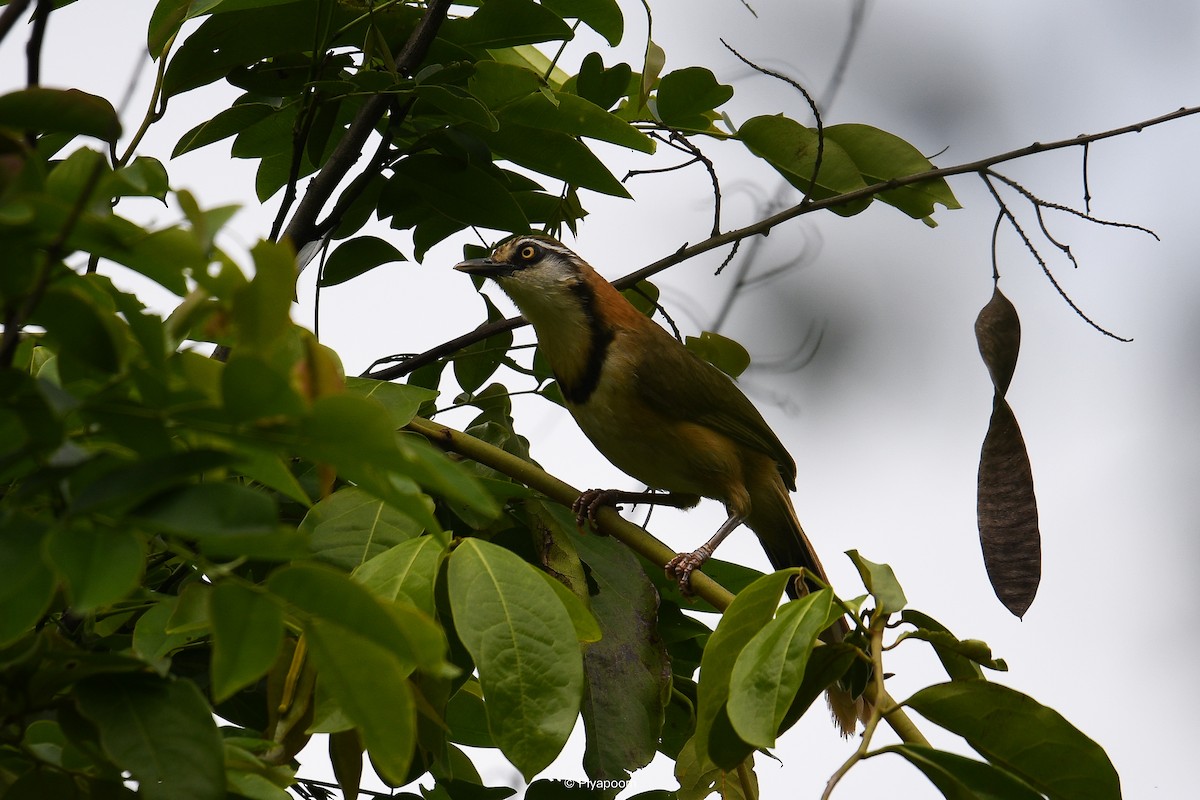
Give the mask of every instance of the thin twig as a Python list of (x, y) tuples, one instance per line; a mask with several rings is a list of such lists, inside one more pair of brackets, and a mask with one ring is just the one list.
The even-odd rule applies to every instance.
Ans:
[(1007, 219), (1010, 225), (1018, 235), (1034, 258), (1051, 284), (1062, 298), (1077, 315), (1093, 328), (1104, 335), (1122, 342), (1129, 342), (1133, 340), (1118, 335), (1108, 330), (1090, 318), (1070, 297), (1058, 282), (1051, 271), (1047, 263), (1001, 197), (989, 177), (992, 173), (988, 171), (981, 171), (980, 176), (1000, 207), (1002, 215)]
[(801, 205), (809, 202), (817, 183), (823, 161), (825, 140), (824, 133), (824, 126), (821, 113), (817, 103), (810, 93), (797, 81), (787, 76), (757, 64), (743, 56), (722, 38), (721, 43), (736, 57), (749, 67), (763, 74), (774, 78), (790, 85), (800, 93), (808, 104), (815, 121), (817, 144), (813, 168), (809, 183), (809, 188)]
[[(1037, 142), (1030, 145), (955, 166), (934, 169), (877, 183), (849, 192), (810, 202), (806, 200), (744, 227), (722, 233), (692, 245), (682, 247), (669, 255), (614, 281), (616, 288), (625, 288), (678, 264), (712, 250), (752, 236), (766, 234), (779, 225), (806, 214), (855, 202), (893, 189), (964, 174), (979, 173), (995, 165), (1039, 154), (1133, 133), (1200, 113), (1200, 106), (1181, 108), (1175, 111), (1136, 123), (1093, 134), (1045, 143)], [(496, 333), (513, 330), (528, 323), (520, 317), (512, 317), (482, 326), (471, 332), (439, 345), (404, 362), (374, 373), (364, 373), (364, 377), (392, 380)]]
[(40, 74), (41, 52), (49, 15), (53, 8), (53, 0), (38, 0), (33, 14), (31, 34), (26, 46), (27, 85), (31, 87), (38, 86), (40, 82)]
[(12, 0), (0, 15), (0, 42), (2, 42), (12, 28), (16, 21), (24, 12), (32, 0)]

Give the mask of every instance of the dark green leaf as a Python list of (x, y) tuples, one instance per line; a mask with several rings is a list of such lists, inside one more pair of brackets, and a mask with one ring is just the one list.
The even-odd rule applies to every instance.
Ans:
[(987, 681), (957, 681), (928, 687), (917, 692), (904, 703), (934, 723), (961, 736), (991, 763), (1017, 776), (1052, 800), (1116, 800), (1121, 797), (1120, 782), (1114, 767), (1102, 748), (1053, 710), (1012, 689)]
[(623, 120), (581, 96), (562, 92), (553, 93), (553, 101), (543, 93), (539, 92), (528, 95), (505, 108), (500, 117), (504, 124), (518, 124), (540, 129), (558, 131), (574, 136), (581, 136), (610, 142), (642, 153), (653, 153), (655, 149), (654, 141)]
[(141, 522), (154, 528), (172, 534), (196, 539), (272, 534), (279, 522), (275, 502), (266, 494), (235, 483), (206, 482), (179, 488), (155, 498), (137, 510), (136, 515)]
[(504, 124), (498, 132), (480, 131), (479, 135), (498, 156), (548, 176), (561, 179), (576, 186), (619, 197), (629, 198), (628, 192), (601, 161), (584, 145), (570, 135), (517, 124)]
[(623, 15), (616, 0), (544, 0), (543, 5), (561, 17), (578, 19), (604, 37), (611, 46), (616, 47), (622, 39), (624, 27)]
[(126, 529), (93, 528), (83, 523), (56, 528), (46, 542), (46, 555), (67, 586), (72, 607), (75, 612), (82, 614), (110, 605), (122, 599), (136, 588), (142, 573), (145, 546), (140, 536)]
[(493, 111), (497, 111), (515, 101), (539, 90), (544, 84), (540, 76), (529, 69), (523, 67), (491, 61), (480, 61), (468, 83), (468, 91)]
[[(585, 690), (581, 709), (587, 738), (583, 763), (589, 778), (623, 780), (627, 772), (645, 765), (653, 758), (665, 713), (664, 702), (669, 695), (670, 664), (657, 628), (658, 595), (630, 550), (612, 538), (576, 534), (573, 520), (568, 510), (557, 506), (561, 533), (571, 537), (588, 569), (588, 575), (596, 591), (587, 594), (592, 612), (600, 624), (603, 636), (584, 650)], [(617, 737), (610, 733), (618, 729), (624, 732)]]
[(661, 78), (657, 92), (655, 105), (659, 118), (668, 125), (677, 128), (696, 130), (707, 130), (712, 124), (706, 115), (730, 99), (734, 92), (732, 86), (718, 83), (712, 72), (702, 67), (688, 67), (667, 74)]
[(449, 594), (456, 631), (477, 666), (487, 706), (489, 730), (498, 747), (528, 780), (552, 762), (561, 750), (576, 720), (583, 686), (582, 661), (571, 620), (554, 591), (531, 566), (507, 550), (478, 539), (464, 539), (451, 556), (448, 577)]
[(877, 602), (879, 611), (885, 614), (901, 612), (908, 602), (890, 566), (886, 564), (877, 564), (860, 556), (857, 550), (851, 550), (846, 552), (855, 565), (865, 586)]
[(106, 313), (106, 309), (98, 308), (85, 290), (81, 280), (57, 283), (47, 290), (31, 317), (31, 321), (45, 327), (47, 338), (58, 344), (59, 357), (67, 356), (102, 372), (115, 372), (119, 366), (121, 354), (120, 340), (115, 321)]
[(6, 645), (30, 630), (46, 609), (54, 594), (56, 580), (50, 569), (43, 561), (41, 554), (42, 540), (46, 533), (45, 525), (31, 518), (6, 514), (0, 520), (0, 646)]
[(1007, 666), (1003, 660), (994, 658), (987, 644), (978, 640), (960, 640), (947, 629), (931, 617), (913, 609), (905, 609), (900, 616), (903, 621), (915, 626), (915, 630), (903, 633), (901, 638), (913, 638), (927, 641), (933, 646), (947, 673), (954, 680), (965, 680), (984, 679), (980, 665), (999, 671), (1007, 671)]
[(627, 63), (619, 63), (605, 70), (602, 58), (599, 53), (591, 52), (584, 58), (575, 82), (575, 89), (579, 95), (603, 109), (611, 109), (625, 93), (630, 83), (631, 69)]
[(475, 124), (490, 130), (497, 130), (499, 123), (490, 111), (477, 99), (457, 88), (439, 85), (420, 85), (415, 88), (416, 95), (421, 99), (460, 121)]
[(1041, 800), (1042, 794), (1034, 790), (1007, 771), (987, 763), (981, 762), (952, 753), (914, 744), (900, 744), (886, 749), (899, 754), (923, 772), (948, 800)]
[(173, 486), (188, 482), (206, 472), (228, 466), (234, 461), (234, 456), (220, 451), (198, 449), (156, 457), (144, 458), (112, 469), (89, 483), (75, 487), (71, 511), (78, 514), (103, 509), (110, 513), (123, 511)]
[(326, 262), (321, 273), (320, 285), (324, 287), (340, 284), (383, 264), (406, 260), (402, 253), (391, 243), (374, 236), (360, 236), (345, 241), (338, 245)]
[(63, 90), (40, 87), (31, 87), (0, 96), (0, 126), (38, 133), (61, 133), (87, 135), (112, 143), (121, 136), (121, 125), (115, 109), (106, 99), (74, 89)]
[(305, 412), (305, 405), (288, 375), (280, 374), (266, 358), (238, 349), (221, 372), (221, 391), (223, 404), (228, 418), (236, 424), (260, 422), (270, 424), (297, 417)]
[(466, 48), (485, 48), (498, 49), (555, 40), (570, 40), (573, 36), (571, 29), (554, 13), (531, 0), (488, 0), (469, 17), (449, 20), (441, 28), (440, 35), (457, 45)]
[(152, 59), (157, 60), (166, 54), (168, 45), (176, 35), (182, 25), (189, 17), (190, 6), (195, 4), (190, 0), (159, 0), (150, 17), (147, 35), (147, 50)]
[(146, 675), (109, 675), (93, 676), (80, 682), (75, 691), (79, 710), (97, 727), (105, 753), (118, 765), (128, 770), (139, 783), (139, 793), (150, 800), (208, 800), (225, 795), (224, 760), (221, 741), (209, 706), (192, 682), (162, 679)]
[(183, 154), (239, 133), (254, 124), (272, 115), (276, 110), (274, 106), (264, 103), (247, 103), (235, 105), (218, 113), (215, 117), (197, 126), (186, 133), (180, 138), (173, 151), (171, 157), (176, 158)]
[(224, 701), (243, 688), (255, 682), (267, 672), (275, 661), (283, 640), (283, 612), (279, 604), (267, 594), (231, 581), (223, 581), (214, 585), (208, 597), (208, 613), (211, 623), (213, 640), (211, 681), (214, 699), (218, 702)]
[(406, 158), (395, 167), (393, 177), (381, 198), (381, 213), (385, 213), (389, 204), (396, 195), (418, 197), (439, 213), (464, 225), (478, 225), (499, 230), (519, 232), (528, 229), (528, 223), (522, 211), (510, 193), (496, 177), (481, 169), (441, 155), (420, 154)]

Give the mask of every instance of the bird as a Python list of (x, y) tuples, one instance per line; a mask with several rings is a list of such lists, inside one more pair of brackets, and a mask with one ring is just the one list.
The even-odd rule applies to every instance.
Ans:
[[(589, 264), (557, 239), (539, 234), (523, 234), (501, 241), (486, 257), (462, 261), (454, 269), (495, 281), (534, 329), (538, 344), (554, 375), (566, 407), (588, 439), (615, 467), (661, 493), (593, 489), (583, 492), (572, 507), (580, 523), (594, 520), (600, 507), (633, 501), (691, 509), (702, 497), (721, 501), (729, 515), (713, 536), (693, 552), (679, 554), (663, 567), (687, 595), (690, 579), (729, 534), (743, 524), (755, 532), (775, 570), (803, 566), (809, 575), (828, 585), (827, 574), (798, 519), (789, 494), (796, 489), (796, 463), (754, 405), (727, 375), (695, 354), (639, 310)], [(830, 694), (830, 707), (843, 734), (850, 735), (863, 703)], [(843, 618), (823, 635), (838, 642), (849, 630)], [(820, 584), (788, 584), (788, 594), (795, 598)]]

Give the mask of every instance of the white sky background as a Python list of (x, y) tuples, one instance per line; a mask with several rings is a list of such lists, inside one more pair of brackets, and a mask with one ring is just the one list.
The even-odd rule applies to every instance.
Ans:
[[(1022, 316), (1022, 352), (1009, 396), (1032, 457), (1043, 535), (1043, 577), (1039, 595), (1022, 623), (1003, 610), (986, 581), (975, 526), (975, 473), (992, 391), (973, 339), (972, 320), (991, 292), (989, 238), (996, 207), (977, 177), (951, 181), (964, 211), (938, 211), (933, 231), (880, 204), (851, 219), (814, 214), (776, 229), (762, 248), (767, 265), (816, 245), (816, 255), (788, 278), (742, 297), (726, 330), (762, 359), (788, 353), (812, 324), (825, 332), (812, 364), (790, 375), (751, 370), (742, 382), (799, 462), (797, 509), (842, 594), (861, 591), (845, 549), (894, 566), (911, 602), (961, 636), (984, 639), (1012, 670), (994, 678), (1056, 709), (1108, 750), (1129, 798), (1188, 796), (1194, 789), (1195, 720), (1200, 704), (1190, 686), (1199, 648), (1185, 621), (1196, 616), (1198, 392), (1195, 253), (1200, 249), (1193, 187), (1200, 177), (1195, 118), (1092, 145), (1089, 182), (1096, 216), (1153, 227), (1163, 240), (1052, 215), (1050, 224), (1083, 265), (1077, 272), (1047, 245), (1043, 250), (1062, 285), (1096, 321), (1135, 341), (1124, 345), (1092, 331), (1058, 297), (1011, 231), (1002, 234), (1001, 285)], [(865, 28), (826, 123), (863, 122), (899, 134), (946, 166), (1022, 146), (1117, 127), (1198, 102), (1200, 7), (1188, 0), (1133, 4), (1112, 0), (870, 3)], [(821, 95), (847, 28), (851, 3), (756, 1), (757, 20), (736, 0), (668, 0), (655, 4), (654, 39), (667, 50), (667, 70), (701, 63), (738, 89), (726, 110), (735, 121), (781, 110), (804, 121), (806, 108), (794, 91), (746, 71), (717, 41), (721, 36), (751, 59), (788, 74)], [(483, 308), (465, 277), (451, 272), (465, 236), (432, 249), (424, 264), (395, 264), (323, 294), (321, 333), (355, 375), (384, 353), (421, 351), (477, 325)], [(706, 173), (694, 167), (670, 177), (641, 177), (628, 184), (638, 203), (584, 194), (589, 216), (572, 246), (612, 279), (708, 235), (712, 202)], [(141, 57), (151, 0), (81, 1), (51, 16), (42, 81), (120, 98)], [(193, 190), (202, 206), (243, 203), (225, 244), (235, 251), (266, 235), (278, 202), (255, 206), (252, 163), (231, 161), (226, 142), (167, 163), (173, 186)], [(764, 797), (815, 797), (855, 744), (839, 740), (819, 709), (783, 737), (774, 760), (756, 760)], [(535, 399), (517, 403), (517, 424), (544, 467), (577, 486), (636, 486), (597, 456), (564, 413)], [(729, 279), (711, 277), (724, 252), (698, 258), (658, 279), (683, 332), (695, 334), (718, 306)], [(778, 183), (769, 167), (732, 146), (710, 146), (726, 190), (725, 229), (754, 221), (751, 183), (770, 193)], [(1048, 201), (1081, 205), (1081, 151), (1069, 149), (998, 167)], [(835, 797), (940, 797), (916, 770), (887, 755), (855, 767)], [(199, 90), (172, 101), (166, 120), (148, 135), (141, 152), (166, 160), (179, 135), (229, 102), (228, 92)], [(691, 514), (656, 511), (653, 531), (679, 549), (690, 549), (714, 530), (724, 513), (710, 502)], [(914, 641), (889, 656), (890, 691), (897, 699), (941, 678), (933, 655)], [(19, 25), (0, 47), (0, 91), (22, 83), (25, 29)], [(646, 27), (637, 3), (624, 3), (627, 33), (620, 57), (638, 67)], [(720, 550), (724, 558), (767, 568), (752, 534), (738, 532)], [(580, 733), (548, 775), (580, 780)], [(664, 764), (634, 776), (630, 793), (674, 785)], [(153, 76), (146, 67), (124, 120), (135, 129)], [(613, 172), (677, 162), (616, 154)], [(510, 766), (479, 762), (493, 784), (516, 778)], [(295, 318), (312, 325), (311, 270)], [(329, 776), (316, 755), (305, 760), (301, 775)], [(143, 213), (166, 222), (177, 213), (145, 202)], [(571, 67), (591, 48), (581, 45), (563, 59)], [(392, 240), (411, 256), (411, 243), (392, 232)]]

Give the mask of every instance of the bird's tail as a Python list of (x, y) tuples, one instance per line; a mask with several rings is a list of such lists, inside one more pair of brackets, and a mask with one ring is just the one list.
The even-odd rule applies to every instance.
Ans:
[[(794, 567), (803, 567), (828, 585), (829, 581), (823, 566), (797, 517), (788, 492), (779, 473), (774, 471), (772, 481), (762, 490), (751, 494), (751, 511), (745, 523), (758, 537), (773, 567), (778, 570)], [(831, 713), (842, 734), (847, 737), (854, 733), (857, 719), (866, 722), (870, 709), (864, 697), (855, 698), (844, 688), (834, 683), (827, 691), (827, 699)], [(844, 617), (820, 636), (828, 644), (840, 643), (850, 631)], [(814, 584), (791, 581), (786, 589), (793, 599), (818, 587)]]

